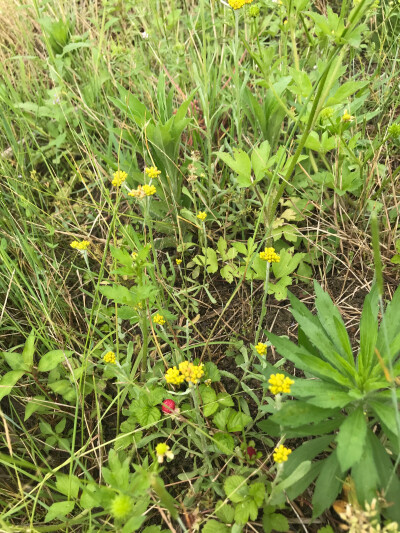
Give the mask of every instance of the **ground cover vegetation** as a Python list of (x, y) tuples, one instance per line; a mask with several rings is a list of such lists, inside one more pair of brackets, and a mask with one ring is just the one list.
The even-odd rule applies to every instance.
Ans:
[(398, 406), (400, 366), (399, 211), (400, 138), (399, 73), (400, 3), (396, 0), (225, 0), (45, 0), (0, 0), (0, 295), (0, 530), (6, 532), (113, 531), (234, 533), (258, 531), (363, 532), (400, 530), (400, 418)]

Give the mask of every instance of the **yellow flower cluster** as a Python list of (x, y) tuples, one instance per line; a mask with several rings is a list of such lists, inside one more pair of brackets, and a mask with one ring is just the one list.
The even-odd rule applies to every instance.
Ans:
[(229, 5), (235, 10), (242, 8), (244, 4), (251, 4), (253, 0), (229, 0)]
[(140, 185), (139, 184), (138, 188), (131, 191), (127, 194), (130, 196), (142, 199), (144, 197), (153, 195), (156, 193), (156, 189), (154, 185), (150, 185), (146, 184), (142, 186)]
[(110, 351), (104, 355), (103, 359), (105, 363), (115, 364), (116, 362), (116, 357), (114, 352)]
[(179, 385), (183, 382), (185, 378), (184, 377), (176, 366), (172, 367), (174, 368), (169, 368), (166, 373), (165, 376), (166, 382), (175, 385)]
[(203, 212), (200, 211), (197, 215), (197, 218), (202, 221), (206, 221), (205, 220), (207, 217), (207, 213)]
[(72, 248), (77, 249), (82, 251), (87, 250), (91, 242), (87, 241), (84, 240), (80, 242), (78, 241), (73, 241), (70, 245)]
[(127, 177), (128, 176), (126, 172), (119, 170), (113, 174), (113, 176), (112, 185), (116, 187), (120, 187)]
[(168, 369), (165, 375), (166, 382), (172, 384), (179, 385), (185, 381), (189, 383), (197, 384), (203, 375), (204, 375), (203, 364), (197, 365), (187, 361), (185, 361), (179, 364), (179, 370), (176, 366)]
[(153, 166), (151, 167), (147, 167), (145, 168), (145, 172), (150, 179), (154, 179), (158, 177), (161, 173), (161, 171), (156, 168), (158, 167)]
[(165, 320), (163, 316), (161, 314), (157, 313), (157, 314), (153, 316), (153, 321), (154, 323), (159, 325), (163, 325), (165, 324)]
[(182, 259), (178, 259), (177, 257), (176, 262), (176, 264), (179, 265), (182, 263)]
[(259, 254), (260, 259), (273, 263), (274, 262), (278, 263), (279, 261), (280, 263), (280, 257), (279, 255), (275, 253), (275, 249), (272, 247), (268, 247), (270, 248), (265, 248), (264, 251)]
[(290, 386), (295, 382), (289, 378), (284, 376), (284, 374), (272, 374), (267, 382), (270, 383), (269, 390), (274, 394), (285, 393), (289, 394), (291, 391)]
[(282, 445), (278, 446), (280, 447), (275, 448), (273, 455), (273, 458), (276, 463), (282, 463), (287, 461), (289, 456), (291, 452), (292, 454), (292, 450)]
[(262, 356), (266, 355), (267, 351), (267, 345), (264, 343), (259, 342), (255, 347), (256, 350), (258, 354)]

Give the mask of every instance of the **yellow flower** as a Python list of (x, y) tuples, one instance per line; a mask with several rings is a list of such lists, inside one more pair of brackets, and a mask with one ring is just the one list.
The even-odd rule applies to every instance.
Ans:
[(87, 241), (84, 240), (80, 242), (78, 241), (73, 241), (70, 245), (72, 248), (77, 249), (82, 251), (87, 250), (91, 242)]
[(204, 375), (203, 364), (198, 365), (194, 365), (192, 362), (185, 361), (179, 364), (179, 370), (184, 377), (185, 380), (190, 383), (197, 384), (200, 379)]
[(157, 314), (153, 316), (153, 321), (154, 323), (159, 325), (163, 325), (165, 324), (165, 320), (163, 316), (161, 314), (157, 313)]
[(354, 118), (354, 116), (352, 116), (348, 113), (347, 108), (344, 112), (344, 113), (341, 120), (343, 122), (351, 122)]
[(179, 265), (182, 263), (182, 259), (176, 259), (176, 264)]
[(197, 215), (197, 218), (202, 221), (206, 221), (205, 220), (207, 217), (207, 213), (203, 212), (200, 211)]
[(251, 4), (253, 0), (229, 0), (229, 5), (235, 10), (242, 8), (244, 4)]
[(176, 385), (180, 385), (184, 380), (185, 379), (184, 377), (177, 368), (175, 365), (173, 368), (169, 368), (165, 374), (165, 378), (167, 382), (168, 383)]
[(171, 460), (175, 457), (169, 446), (165, 443), (161, 443), (156, 446), (156, 451), (158, 462), (161, 463), (164, 461), (164, 457), (166, 457)]
[(267, 382), (270, 383), (269, 389), (272, 394), (287, 393), (288, 395), (291, 391), (290, 386), (295, 382), (289, 378), (284, 376), (284, 374), (272, 374)]
[(103, 359), (105, 363), (115, 364), (116, 362), (116, 357), (114, 352), (110, 351), (104, 355)]
[(153, 185), (148, 185), (147, 184), (143, 185), (143, 188), (142, 188), (146, 196), (150, 196), (155, 194), (156, 192), (156, 187)]
[(152, 166), (151, 167), (147, 167), (145, 168), (145, 172), (150, 179), (154, 179), (158, 177), (161, 173), (161, 171), (156, 168), (158, 167)]
[(282, 463), (287, 461), (289, 456), (292, 451), (291, 449), (287, 448), (282, 445), (278, 446), (280, 447), (275, 448), (273, 455), (273, 458), (276, 463)]
[(126, 172), (119, 170), (113, 174), (112, 186), (113, 185), (117, 187), (120, 187), (127, 177), (128, 176)]
[(266, 355), (267, 351), (267, 345), (263, 343), (259, 342), (255, 347), (256, 350), (258, 354), (262, 356)]
[(280, 262), (280, 257), (279, 255), (275, 253), (275, 249), (272, 247), (268, 247), (270, 248), (265, 248), (264, 251), (259, 253), (260, 260), (261, 259), (270, 262), (276, 262), (276, 263)]

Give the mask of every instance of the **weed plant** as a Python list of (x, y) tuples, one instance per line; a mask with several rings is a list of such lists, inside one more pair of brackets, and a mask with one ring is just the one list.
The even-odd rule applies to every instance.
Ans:
[(398, 405), (400, 368), (399, 209), (399, 67), (400, 3), (396, 0), (257, 0), (105, 0), (101, 2), (0, 0), (0, 304), (0, 486), (0, 530), (6, 532), (183, 532), (226, 533), (288, 531), (398, 531), (400, 522), (400, 417)]

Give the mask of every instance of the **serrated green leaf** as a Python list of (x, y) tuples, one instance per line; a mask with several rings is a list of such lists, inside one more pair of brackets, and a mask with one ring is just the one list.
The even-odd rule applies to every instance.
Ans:
[(215, 514), (219, 520), (220, 520), (225, 523), (232, 523), (234, 518), (234, 508), (229, 504), (224, 501), (220, 500), (216, 502), (215, 509)]
[(234, 447), (234, 440), (232, 436), (228, 433), (216, 433), (212, 438), (216, 441), (216, 445), (219, 450), (224, 454), (229, 455), (233, 453)]
[(224, 152), (217, 152), (218, 157), (228, 165), (232, 170), (238, 174), (237, 179), (238, 185), (241, 187), (249, 187), (252, 185), (251, 176), (251, 164), (249, 156), (242, 150), (235, 149), (233, 152), (234, 158), (228, 154)]
[(204, 526), (203, 525), (202, 533), (229, 533), (230, 529), (224, 524), (215, 520), (208, 520)]
[(242, 476), (238, 475), (234, 475), (227, 477), (224, 483), (224, 490), (226, 495), (232, 502), (237, 503), (241, 502), (247, 498), (249, 491), (249, 489), (246, 483), (246, 478)]
[(313, 518), (316, 518), (322, 514), (335, 500), (342, 486), (342, 482), (343, 478), (339, 463), (335, 451), (324, 461), (321, 470), (316, 482), (312, 501), (313, 507)]
[(78, 477), (73, 475), (57, 474), (56, 477), (56, 485), (57, 489), (60, 493), (70, 497), (76, 499), (78, 496), (80, 485), (80, 481)]
[(68, 514), (71, 513), (75, 506), (75, 503), (72, 501), (64, 501), (62, 502), (58, 502), (54, 503), (50, 506), (48, 511), (45, 517), (44, 522), (46, 523), (56, 519), (61, 520)]

